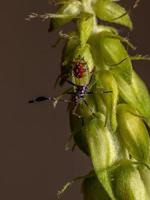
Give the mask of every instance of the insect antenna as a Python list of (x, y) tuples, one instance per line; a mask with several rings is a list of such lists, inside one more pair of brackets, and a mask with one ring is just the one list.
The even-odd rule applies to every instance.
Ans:
[(44, 101), (49, 100), (49, 101), (53, 99), (50, 97), (40, 96), (36, 98), (28, 101), (28, 103), (32, 103)]

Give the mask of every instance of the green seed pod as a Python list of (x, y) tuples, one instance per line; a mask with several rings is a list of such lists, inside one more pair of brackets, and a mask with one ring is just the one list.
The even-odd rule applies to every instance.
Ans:
[(140, 175), (138, 170), (128, 162), (125, 163), (120, 165), (114, 172), (112, 176), (112, 185), (114, 189), (114, 194), (115, 192), (116, 199), (121, 200), (148, 200), (149, 198), (143, 182)]
[(99, 180), (112, 199), (115, 200), (111, 186), (109, 177), (107, 169), (120, 160), (125, 156), (124, 152), (121, 147), (119, 140), (117, 136), (110, 132), (108, 128), (104, 126), (104, 118), (102, 114), (97, 113), (97, 117), (96, 118), (91, 120), (83, 127), (83, 131), (86, 136), (86, 141), (88, 145), (89, 151), (90, 156), (94, 167), (95, 172)]
[(117, 74), (116, 75), (114, 74), (115, 77), (118, 84), (119, 89), (121, 98), (127, 103), (132, 106), (132, 107), (138, 111), (141, 116), (141, 117), (145, 118), (146, 122), (149, 122), (150, 118), (150, 96), (147, 88), (144, 83), (137, 74), (133, 71), (132, 80), (131, 84), (129, 84), (123, 80), (123, 78)]
[[(141, 118), (136, 115), (136, 111), (126, 104), (120, 104), (118, 107), (118, 125), (120, 134), (123, 141), (130, 154), (131, 154), (133, 158), (146, 163), (148, 160), (149, 162), (150, 154), (150, 140), (148, 132), (146, 127)], [(135, 116), (134, 114), (135, 112)]]
[(94, 172), (93, 171), (93, 176), (89, 176), (89, 177), (87, 176), (84, 180), (82, 184), (83, 199), (86, 200), (110, 200), (109, 196), (108, 195), (97, 178)]
[(90, 120), (90, 122), (85, 126), (83, 128), (87, 137), (87, 139), (91, 155), (96, 170), (101, 170), (105, 169), (115, 163), (118, 158), (118, 145), (117, 140), (108, 129), (108, 128), (104, 126), (104, 122), (100, 121), (103, 120), (99, 117), (102, 117), (98, 115), (98, 116), (96, 119)]
[(63, 17), (55, 18), (51, 19), (50, 27), (49, 31), (52, 31), (60, 27), (69, 22), (73, 19), (80, 14), (81, 8), (81, 2), (77, 0), (70, 0), (67, 2), (68, 1), (64, 1), (64, 3), (58, 10), (56, 14), (60, 15)]
[(95, 65), (97, 66), (97, 70), (101, 70), (104, 69), (109, 70), (113, 70), (111, 71), (117, 75), (115, 76), (119, 75), (126, 81), (130, 83), (131, 82), (132, 72), (132, 65), (127, 52), (120, 40), (122, 38), (120, 38), (115, 34), (111, 32), (105, 31), (101, 31), (103, 32), (96, 33), (91, 37), (90, 41), (93, 57), (95, 61)]
[[(98, 92), (101, 92), (100, 90), (102, 90), (102, 96), (106, 107), (106, 122), (109, 126), (112, 131), (115, 132), (117, 127), (116, 112), (116, 108), (118, 100), (118, 86), (116, 81), (111, 73), (111, 72), (105, 70), (96, 73), (96, 81), (95, 96), (99, 96)], [(97, 97), (97, 102), (101, 104), (101, 101), (100, 103), (98, 98)]]
[(149, 197), (150, 197), (150, 170), (145, 167), (143, 167), (139, 169), (140, 174), (144, 184)]
[(131, 30), (132, 28), (132, 23), (130, 18), (127, 12), (123, 7), (116, 3), (112, 1), (108, 0), (97, 0), (93, 7), (94, 7), (94, 10), (98, 18), (99, 18), (106, 21), (123, 25), (129, 27)]

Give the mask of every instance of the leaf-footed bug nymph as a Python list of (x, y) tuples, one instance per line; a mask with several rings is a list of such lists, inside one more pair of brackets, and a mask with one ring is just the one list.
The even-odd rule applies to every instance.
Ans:
[[(72, 114), (78, 116), (76, 117), (81, 118), (83, 117), (76, 113), (76, 110), (79, 104), (79, 103), (83, 102), (88, 108), (92, 115), (96, 115), (94, 113), (89, 106), (87, 101), (86, 100), (86, 95), (93, 94), (93, 92), (90, 92), (90, 85), (92, 81), (93, 75), (94, 74), (92, 74), (88, 84), (82, 85), (80, 85), (76, 84), (69, 80), (66, 80), (69, 84), (73, 86), (61, 95), (61, 96), (57, 97), (50, 97), (40, 96), (34, 99), (29, 101), (29, 103), (39, 102), (46, 101), (53, 101), (55, 106), (56, 103), (60, 101), (71, 104), (70, 105)], [(70, 95), (70, 99), (62, 99), (62, 96), (66, 95), (66, 94)]]
[[(92, 83), (93, 77), (93, 72), (88, 83), (84, 85), (80, 85), (76, 84), (69, 80), (67, 80), (65, 81), (74, 87), (72, 87), (70, 88), (61, 95), (57, 97), (50, 97), (40, 96), (34, 99), (29, 101), (29, 103), (39, 102), (44, 101), (52, 101), (54, 102), (54, 106), (60, 101), (62, 102), (69, 103), (69, 105), (71, 113), (79, 118), (82, 118), (82, 116), (81, 116), (76, 112), (79, 104), (82, 103), (86, 106), (93, 116), (96, 116), (94, 111), (91, 108), (88, 103), (86, 99), (87, 95), (93, 95), (94, 93), (95, 92), (91, 90), (92, 86), (96, 83)], [(67, 94), (70, 95), (70, 99), (62, 99), (63, 96)], [(100, 90), (104, 93), (113, 92), (111, 91), (106, 91)]]
[(81, 79), (85, 77), (86, 76), (88, 76), (89, 72), (88, 65), (86, 61), (85, 62), (84, 58), (81, 58), (81, 56), (76, 57), (78, 58), (73, 59), (73, 61), (69, 64), (71, 65), (65, 65), (61, 67), (61, 72), (59, 76), (57, 77), (55, 85), (57, 84), (58, 80), (60, 80), (59, 83), (60, 87), (61, 86), (69, 79), (70, 81), (70, 77), (72, 80), (72, 77), (79, 79)]

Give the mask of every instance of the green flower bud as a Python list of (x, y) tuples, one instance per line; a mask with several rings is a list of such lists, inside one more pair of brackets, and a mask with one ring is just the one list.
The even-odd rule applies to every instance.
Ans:
[(93, 175), (94, 176), (89, 176), (89, 177), (87, 176), (84, 180), (82, 184), (83, 199), (86, 200), (110, 200), (109, 196), (108, 195), (99, 181), (96, 176), (94, 172)]
[(115, 76), (119, 75), (125, 80), (130, 83), (132, 74), (132, 65), (127, 52), (120, 40), (121, 38), (116, 35), (116, 34), (106, 31), (102, 31), (102, 32), (94, 34), (93, 35), (90, 40), (91, 47), (94, 60), (95, 60), (95, 66), (96, 64), (98, 70), (106, 69), (108, 70), (112, 70), (113, 73), (117, 75)]
[(116, 199), (121, 200), (148, 200), (149, 198), (143, 182), (138, 170), (131, 164), (128, 162), (119, 166), (114, 172), (112, 176), (112, 185), (114, 189), (114, 194), (115, 192)]
[(97, 0), (95, 4), (94, 5), (94, 10), (98, 18), (99, 18), (106, 21), (115, 23), (123, 25), (129, 27), (131, 30), (132, 28), (132, 23), (130, 18), (127, 12), (123, 7), (116, 3), (112, 1), (108, 0)]
[(50, 30), (51, 31), (52, 31), (60, 27), (69, 22), (73, 19), (80, 14), (81, 8), (81, 2), (77, 0), (70, 0), (67, 2), (68, 1), (64, 1), (63, 7), (62, 5), (58, 10), (56, 14), (62, 15), (62, 17), (56, 18), (51, 19)]
[[(136, 111), (126, 104), (120, 104), (118, 107), (118, 125), (120, 134), (123, 141), (130, 154), (131, 154), (133, 158), (145, 163), (149, 160), (150, 156), (150, 140), (148, 132), (146, 127), (141, 118), (136, 115)], [(135, 112), (135, 116), (134, 114)]]
[[(116, 108), (118, 100), (118, 86), (116, 81), (111, 73), (111, 72), (105, 70), (96, 73), (96, 79), (95, 96), (99, 96), (98, 92), (102, 92), (102, 97), (104, 101), (104, 103), (106, 107), (106, 122), (109, 126), (113, 132), (115, 131), (117, 127), (116, 112)], [(97, 97), (97, 102), (101, 104), (101, 101), (100, 103), (98, 98)]]
[(123, 80), (123, 78), (117, 74), (116, 75), (114, 74), (115, 77), (118, 84), (119, 89), (121, 98), (127, 103), (132, 106), (132, 107), (138, 111), (142, 118), (143, 117), (148, 123), (148, 121), (150, 118), (150, 96), (147, 88), (144, 83), (137, 74), (133, 71), (132, 80), (131, 84), (129, 84)]

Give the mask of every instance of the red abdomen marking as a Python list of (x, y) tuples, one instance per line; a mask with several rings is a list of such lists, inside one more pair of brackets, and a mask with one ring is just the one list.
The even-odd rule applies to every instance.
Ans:
[(81, 60), (76, 60), (78, 61), (74, 61), (72, 65), (73, 69), (73, 73), (76, 78), (81, 78), (85, 75), (86, 69), (87, 66), (85, 65), (87, 65), (85, 61)]

